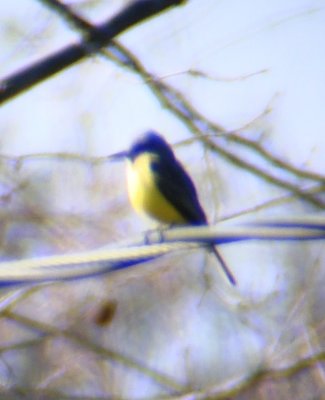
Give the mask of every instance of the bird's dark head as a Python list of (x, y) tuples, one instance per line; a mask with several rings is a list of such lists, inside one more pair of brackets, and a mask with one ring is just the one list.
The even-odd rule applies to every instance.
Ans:
[(149, 131), (133, 143), (128, 153), (128, 158), (134, 160), (138, 156), (145, 153), (151, 153), (163, 158), (169, 158), (174, 156), (172, 149), (162, 136), (152, 131)]
[(125, 158), (127, 158), (133, 161), (140, 155), (148, 153), (153, 154), (161, 158), (174, 158), (174, 155), (172, 149), (162, 136), (150, 130), (134, 142), (129, 150), (120, 152), (112, 155), (109, 158), (112, 160), (119, 160)]

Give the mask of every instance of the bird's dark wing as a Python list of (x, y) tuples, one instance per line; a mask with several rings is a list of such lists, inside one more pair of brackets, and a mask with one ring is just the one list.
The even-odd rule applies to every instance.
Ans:
[[(174, 158), (165, 159), (156, 157), (151, 163), (151, 168), (154, 174), (156, 183), (160, 191), (164, 196), (176, 209), (188, 223), (195, 225), (202, 225), (207, 223), (207, 220), (203, 210), (199, 202), (195, 187), (190, 177), (179, 162)], [(230, 271), (218, 250), (212, 245), (207, 245), (214, 253), (227, 277), (232, 284), (236, 286), (236, 281), (231, 271)]]
[(207, 224), (207, 220), (204, 212), (199, 202), (195, 187), (191, 179), (180, 163), (174, 158), (168, 158), (168, 160), (161, 158), (155, 158), (150, 165), (155, 176), (155, 180), (160, 191), (165, 197), (183, 217), (186, 222), (195, 225)]

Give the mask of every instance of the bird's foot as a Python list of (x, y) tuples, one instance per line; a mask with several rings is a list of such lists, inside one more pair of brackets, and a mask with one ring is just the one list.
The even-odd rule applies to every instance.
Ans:
[(156, 244), (158, 243), (159, 244), (164, 242), (165, 240), (164, 235), (164, 231), (168, 229), (168, 227), (157, 227), (159, 228), (147, 230), (144, 234), (144, 243), (145, 245)]

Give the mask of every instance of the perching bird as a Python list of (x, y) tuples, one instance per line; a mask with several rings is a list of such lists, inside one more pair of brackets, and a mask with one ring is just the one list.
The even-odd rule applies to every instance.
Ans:
[[(172, 225), (204, 225), (208, 224), (206, 216), (199, 201), (195, 187), (191, 179), (180, 162), (176, 159), (172, 149), (164, 139), (165, 138), (152, 131), (147, 133), (135, 142), (128, 151), (120, 152), (111, 157), (116, 159), (123, 158), (127, 158), (128, 162), (127, 169), (127, 182), (129, 198), (133, 207), (137, 212), (146, 214), (152, 218), (160, 222)], [(227, 267), (223, 259), (217, 249), (213, 246), (211, 246), (225, 273), (232, 284), (236, 284), (235, 279)]]

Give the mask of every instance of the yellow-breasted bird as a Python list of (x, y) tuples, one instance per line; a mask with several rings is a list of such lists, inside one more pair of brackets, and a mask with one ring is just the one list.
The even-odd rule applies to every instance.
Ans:
[[(139, 213), (143, 213), (160, 222), (172, 225), (204, 225), (208, 224), (206, 216), (199, 201), (195, 187), (191, 179), (180, 162), (176, 158), (172, 149), (168, 144), (163, 137), (152, 131), (150, 131), (134, 142), (130, 149), (113, 155), (113, 159), (127, 158), (128, 162), (127, 169), (127, 182), (129, 198), (134, 209)], [(225, 273), (231, 283), (235, 285), (236, 281), (217, 249), (213, 246), (211, 246)]]

